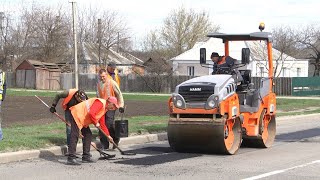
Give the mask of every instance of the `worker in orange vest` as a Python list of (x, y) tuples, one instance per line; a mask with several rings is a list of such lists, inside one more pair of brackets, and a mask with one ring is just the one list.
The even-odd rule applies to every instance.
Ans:
[(218, 56), (220, 55), (216, 52), (213, 52), (211, 55), (211, 59), (214, 63), (214, 66), (212, 74), (227, 74), (231, 73), (232, 68), (237, 60), (229, 56)]
[[(114, 80), (109, 77), (112, 77), (108, 75), (107, 70), (103, 69), (100, 69), (99, 72), (100, 82), (97, 83), (97, 97), (104, 99), (108, 99), (111, 95), (112, 96), (116, 97), (119, 103), (119, 112), (123, 113), (124, 111), (124, 102), (122, 94), (118, 85)], [(106, 112), (105, 119), (105, 124), (107, 124), (108, 129), (112, 138), (113, 138), (115, 143), (118, 145), (119, 141), (120, 141), (120, 137), (116, 137), (115, 134), (114, 118), (116, 110), (110, 110)], [(109, 147), (109, 143), (106, 138), (105, 138), (101, 132), (99, 132), (100, 140), (101, 143), (103, 147), (106, 151)], [(114, 150), (115, 146), (113, 146)]]
[[(57, 94), (53, 100), (52, 105), (50, 108), (50, 112), (52, 113), (56, 112), (56, 107), (60, 99), (64, 98), (64, 99), (61, 105), (62, 105), (62, 108), (65, 112), (65, 119), (69, 124), (72, 117), (72, 116), (69, 108), (89, 98), (83, 90), (72, 89), (70, 89)], [(70, 127), (66, 125), (67, 143), (68, 148), (69, 148), (70, 142), (71, 127)]]
[(95, 162), (91, 159), (90, 148), (92, 136), (92, 133), (89, 126), (90, 124), (94, 124), (95, 126), (100, 128), (107, 136), (108, 142), (115, 143), (110, 135), (105, 123), (104, 118), (105, 113), (109, 110), (114, 110), (118, 108), (118, 103), (116, 97), (110, 97), (106, 100), (99, 98), (91, 98), (74, 106), (70, 107), (71, 115), (72, 113), (71, 124), (71, 132), (70, 141), (69, 154), (67, 164), (72, 165), (81, 165), (76, 159), (76, 154), (75, 156), (77, 143), (79, 136), (79, 130), (83, 136), (83, 146), (82, 163), (90, 163)]
[(107, 67), (107, 76), (109, 79), (113, 79), (118, 85), (120, 89), (120, 78), (118, 74), (118, 69), (116, 68), (116, 64), (114, 62), (110, 62)]

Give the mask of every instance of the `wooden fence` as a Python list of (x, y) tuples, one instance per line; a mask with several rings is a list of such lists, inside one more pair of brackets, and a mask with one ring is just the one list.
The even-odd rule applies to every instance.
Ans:
[[(193, 77), (188, 76), (142, 76), (144, 77), (138, 76), (121, 76), (121, 85), (120, 89), (124, 92), (148, 92), (153, 93), (151, 92), (162, 93), (172, 93), (177, 85)], [(274, 92), (278, 95), (287, 96), (291, 96), (291, 90), (292, 86), (291, 84), (292, 78), (275, 78), (274, 81), (275, 86), (274, 87)], [(86, 90), (96, 90), (96, 84), (98, 80), (98, 76), (93, 74), (79, 74), (79, 88)], [(69, 89), (74, 87), (74, 76), (69, 73), (63, 73), (61, 76), (61, 89)], [(254, 88), (258, 88), (260, 84), (261, 77), (252, 77), (252, 83), (254, 83)]]

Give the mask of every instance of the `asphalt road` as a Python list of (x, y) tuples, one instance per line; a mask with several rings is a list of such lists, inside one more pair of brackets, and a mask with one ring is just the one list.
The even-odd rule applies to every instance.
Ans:
[[(122, 156), (118, 151), (110, 152), (118, 155), (112, 160), (100, 160), (95, 163), (72, 166), (65, 165), (67, 157), (44, 154), (42, 158), (18, 162), (4, 164), (0, 164), (0, 179), (78, 179), (149, 179), (229, 179), (320, 179), (320, 117), (308, 116), (303, 117), (283, 119), (277, 122), (277, 135), (275, 143), (271, 148), (265, 149), (241, 148), (236, 155), (229, 156), (221, 155), (195, 154), (188, 154), (172, 152), (166, 141), (149, 144), (129, 146), (122, 146), (123, 150), (130, 152), (137, 152), (136, 156)], [(100, 155), (94, 151), (93, 157), (97, 159)]]

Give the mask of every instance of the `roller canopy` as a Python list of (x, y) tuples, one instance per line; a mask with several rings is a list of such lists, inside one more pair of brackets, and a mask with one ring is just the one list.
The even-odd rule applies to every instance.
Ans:
[(255, 40), (263, 40), (272, 41), (272, 37), (271, 33), (267, 32), (253, 32), (255, 33), (245, 34), (233, 34), (215, 33), (210, 33), (206, 36), (209, 37), (218, 38), (229, 41), (238, 41)]

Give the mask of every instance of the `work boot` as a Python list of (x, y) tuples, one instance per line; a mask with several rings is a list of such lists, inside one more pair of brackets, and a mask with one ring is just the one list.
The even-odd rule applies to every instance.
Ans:
[(95, 163), (95, 162), (92, 158), (88, 157), (83, 158), (85, 157), (82, 158), (82, 163)]
[(74, 158), (68, 158), (67, 161), (67, 165), (81, 165), (81, 163), (80, 163)]

